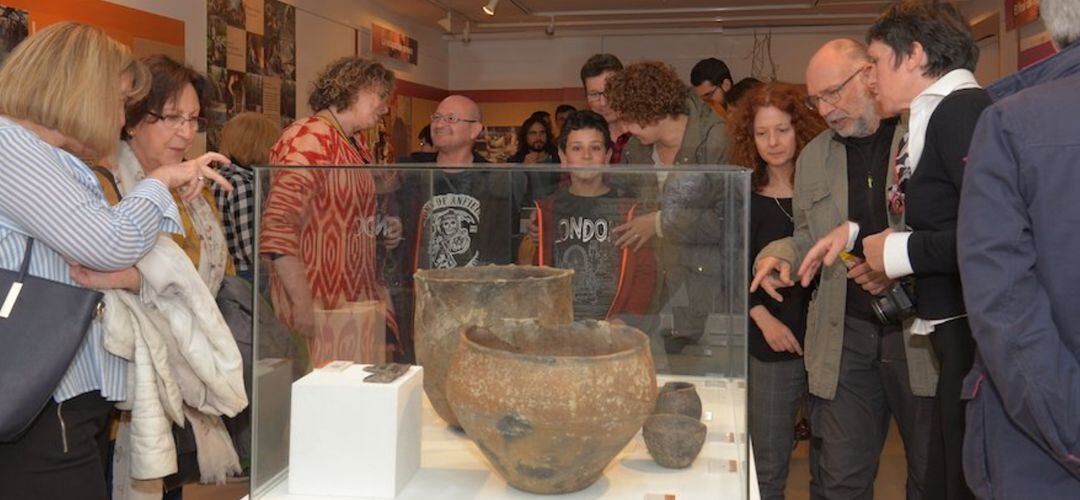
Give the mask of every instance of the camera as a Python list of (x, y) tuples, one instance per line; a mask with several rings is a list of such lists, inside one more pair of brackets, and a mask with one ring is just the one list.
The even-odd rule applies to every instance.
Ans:
[(872, 308), (879, 320), (885, 325), (898, 324), (915, 315), (916, 311), (914, 296), (913, 282), (909, 279), (902, 279), (897, 281), (889, 288), (880, 294), (873, 297), (871, 302)]

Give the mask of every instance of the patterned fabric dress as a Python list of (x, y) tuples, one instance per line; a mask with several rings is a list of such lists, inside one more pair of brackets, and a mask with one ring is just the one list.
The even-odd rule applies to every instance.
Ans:
[[(363, 225), (375, 215), (376, 204), (374, 179), (368, 171), (354, 169), (341, 169), (273, 171), (262, 222), (260, 253), (297, 257), (304, 264), (308, 286), (316, 309), (331, 310), (348, 308), (354, 303), (379, 299), (375, 269), (376, 239)], [(296, 121), (286, 129), (271, 151), (269, 161), (273, 165), (326, 165), (355, 166), (371, 163), (371, 155), (350, 143), (334, 125), (315, 116)], [(308, 341), (313, 367), (337, 359), (372, 361), (355, 359), (348, 353), (356, 352), (356, 335), (331, 340), (316, 334)], [(293, 329), (293, 306), (278, 275), (270, 276), (271, 296), (276, 313), (285, 324)], [(382, 331), (382, 325), (367, 325)]]

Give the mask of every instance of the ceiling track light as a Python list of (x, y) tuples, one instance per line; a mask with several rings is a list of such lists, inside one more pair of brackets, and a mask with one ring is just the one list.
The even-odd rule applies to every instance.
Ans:
[(498, 4), (500, 0), (490, 0), (482, 9), (484, 13), (490, 16), (494, 16)]
[(554, 36), (555, 32), (555, 19), (553, 15), (551, 18), (550, 16), (549, 22), (546, 28), (545, 29), (545, 33), (549, 36)]

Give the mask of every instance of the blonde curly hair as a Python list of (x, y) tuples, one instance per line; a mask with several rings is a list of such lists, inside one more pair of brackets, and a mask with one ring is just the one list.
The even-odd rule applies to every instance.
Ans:
[(308, 103), (313, 112), (318, 112), (333, 107), (339, 110), (347, 108), (355, 101), (359, 92), (366, 89), (374, 90), (384, 99), (394, 91), (395, 79), (393, 73), (377, 62), (354, 56), (348, 56), (333, 61), (317, 76), (312, 86)]
[(666, 63), (655, 61), (646, 61), (629, 65), (621, 71), (614, 74), (607, 80), (605, 92), (611, 109), (617, 112), (622, 120), (644, 126), (654, 123), (665, 118), (689, 113), (687, 101), (690, 94), (690, 88), (680, 80), (674, 68)]

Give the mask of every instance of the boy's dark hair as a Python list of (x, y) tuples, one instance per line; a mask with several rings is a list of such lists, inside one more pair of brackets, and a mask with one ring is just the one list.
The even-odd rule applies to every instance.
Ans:
[(617, 57), (611, 54), (606, 53), (602, 53), (591, 56), (582, 67), (580, 73), (582, 83), (583, 87), (586, 79), (598, 76), (608, 71), (616, 72), (623, 69), (623, 65)]
[(590, 110), (578, 110), (568, 116), (563, 128), (558, 139), (558, 148), (562, 151), (566, 150), (569, 134), (574, 131), (591, 129), (600, 132), (604, 140), (606, 150), (611, 150), (614, 144), (610, 137), (610, 131), (607, 121), (600, 115)]
[(955, 69), (974, 70), (978, 61), (979, 49), (970, 28), (960, 12), (953, 4), (944, 2), (904, 1), (890, 6), (875, 22), (868, 31), (867, 42), (878, 41), (890, 47), (895, 54), (896, 68), (900, 65), (902, 59), (911, 55), (914, 43), (918, 42), (923, 48), (927, 59), (923, 75), (927, 77), (939, 77)]
[(557, 107), (555, 112), (556, 116), (565, 112), (571, 112), (576, 111), (576, 108), (571, 105), (567, 104), (561, 104)]
[(723, 61), (716, 58), (708, 58), (700, 61), (692, 68), (690, 75), (690, 79), (692, 86), (697, 86), (707, 81), (719, 87), (726, 80), (734, 82), (728, 66)]
[(433, 145), (431, 133), (431, 129), (430, 125), (425, 125), (420, 131), (417, 137), (420, 141), (427, 145)]

